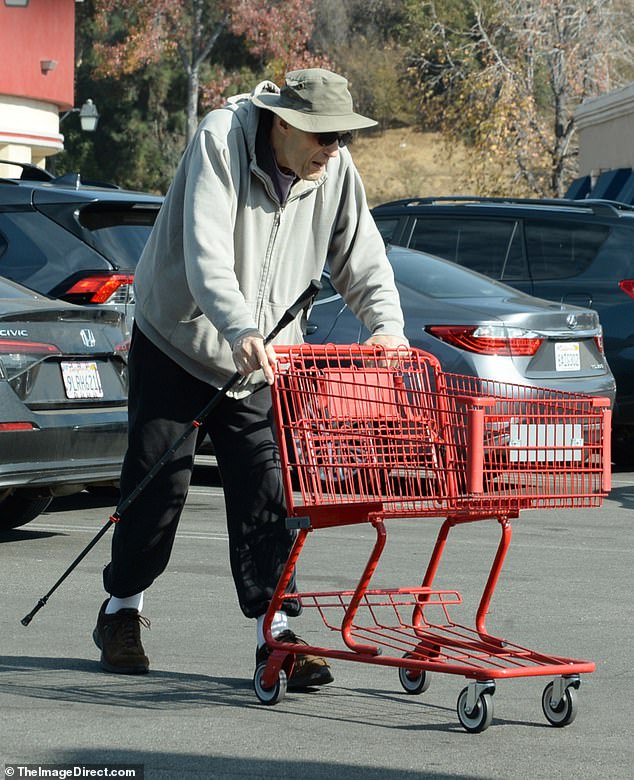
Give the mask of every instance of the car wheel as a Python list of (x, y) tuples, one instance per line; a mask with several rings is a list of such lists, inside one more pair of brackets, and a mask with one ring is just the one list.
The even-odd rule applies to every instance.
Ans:
[(52, 501), (52, 497), (35, 498), (23, 495), (18, 491), (8, 493), (0, 494), (0, 531), (7, 530), (21, 526), (31, 521), (45, 510)]

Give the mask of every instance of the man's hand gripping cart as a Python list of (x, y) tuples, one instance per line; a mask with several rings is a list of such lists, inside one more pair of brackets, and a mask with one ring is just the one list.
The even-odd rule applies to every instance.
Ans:
[[(484, 621), (511, 539), (511, 520), (523, 509), (598, 507), (610, 489), (610, 405), (607, 399), (503, 383), (444, 373), (435, 357), (415, 349), (388, 351), (377, 346), (305, 346), (276, 348), (278, 362), (273, 398), (290, 528), (297, 529), (296, 541), (265, 618), (264, 631), (272, 655), (255, 669), (254, 689), (261, 703), (274, 704), (284, 695), (296, 653), (313, 653), (329, 658), (396, 667), (403, 690), (413, 695), (427, 690), (432, 672), (463, 675), (469, 682), (457, 699), (458, 720), (468, 732), (481, 732), (490, 725), (493, 714), (492, 698), (497, 678), (554, 676), (543, 691), (542, 708), (549, 723), (564, 727), (575, 719), (580, 674), (594, 672), (594, 663), (534, 651), (488, 633)], [(317, 529), (369, 522), (376, 530), (376, 540), (356, 588), (344, 591), (288, 593), (294, 569), (309, 534)], [(459, 592), (434, 589), (434, 580), (450, 531), (454, 526), (487, 519), (498, 521), (502, 534), (472, 628), (452, 621), (449, 608), (462, 602)], [(371, 590), (370, 583), (388, 538), (384, 522), (392, 518), (427, 518), (444, 518), (420, 586)], [(270, 631), (273, 615), (287, 599), (297, 599), (304, 608), (316, 607), (326, 627), (344, 640), (340, 649), (275, 641)]]

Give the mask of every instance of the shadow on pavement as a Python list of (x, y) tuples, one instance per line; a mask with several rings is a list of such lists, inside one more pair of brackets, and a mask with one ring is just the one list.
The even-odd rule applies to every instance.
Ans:
[[(418, 697), (370, 689), (353, 689), (339, 685), (290, 693), (274, 707), (266, 707), (257, 701), (250, 678), (219, 677), (153, 669), (148, 675), (130, 676), (103, 673), (96, 661), (91, 659), (17, 656), (0, 656), (0, 694), (61, 702), (162, 711), (205, 709), (213, 706), (239, 710), (257, 710), (285, 714), (291, 712), (296, 719), (315, 724), (319, 720), (367, 725), (372, 724), (388, 730), (422, 732), (465, 733), (457, 721), (454, 706), (443, 706), (423, 701)], [(518, 721), (496, 717), (496, 724), (517, 725), (530, 728), (552, 728), (544, 722)], [(302, 707), (319, 699), (328, 704), (326, 708)], [(427, 719), (420, 708), (427, 712)], [(322, 778), (335, 775), (323, 774)]]
[(634, 508), (634, 484), (632, 485), (613, 487), (609, 495), (609, 501), (616, 501), (623, 507), (627, 509)]
[[(275, 778), (287, 780), (323, 780), (334, 778), (341, 780), (450, 780), (482, 780), (482, 776), (467, 774), (449, 774), (435, 771), (428, 773), (420, 769), (410, 771), (376, 766), (363, 766), (330, 762), (326, 760), (309, 762), (298, 759), (265, 759), (222, 756), (197, 755), (190, 753), (178, 754), (137, 750), (98, 749), (73, 752), (63, 752), (52, 756), (51, 760), (66, 764), (126, 764), (144, 766), (145, 780), (167, 780), (173, 778), (204, 778), (208, 780), (245, 780), (261, 780)], [(292, 753), (292, 744), (288, 744), (285, 749)], [(424, 764), (424, 757), (420, 756), (416, 760)]]
[(22, 541), (36, 540), (60, 535), (59, 532), (55, 532), (28, 530), (28, 526), (27, 528), (20, 528), (0, 531), (0, 544)]

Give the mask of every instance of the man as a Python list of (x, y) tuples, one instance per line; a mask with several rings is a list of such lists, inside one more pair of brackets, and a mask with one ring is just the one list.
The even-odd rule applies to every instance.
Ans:
[[(334, 284), (373, 335), (369, 341), (390, 347), (404, 344), (402, 312), (383, 243), (368, 210), (363, 186), (345, 145), (348, 133), (377, 123), (354, 112), (346, 79), (325, 69), (308, 69), (289, 73), (281, 90), (268, 81), (259, 85), (251, 96), (240, 96), (205, 117), (184, 155), (137, 268), (135, 283), (136, 319), (129, 359), (129, 443), (121, 474), (122, 496), (128, 495), (237, 368), (244, 379), (227, 395), (204, 423), (213, 443), (224, 488), (232, 572), (242, 613), (257, 620), (257, 661), (267, 656), (262, 620), (294, 538), (287, 529), (278, 454), (271, 419), (270, 385), (274, 378), (275, 350), (262, 339), (313, 278), (319, 278), (327, 261)], [(114, 531), (111, 562), (104, 571), (104, 586), (110, 597), (103, 603), (93, 635), (106, 671), (128, 674), (146, 673), (150, 665), (140, 639), (143, 593), (166, 568), (191, 477), (195, 445), (192, 435), (124, 513)], [(297, 654), (289, 689), (332, 682), (331, 670), (323, 657)], [(288, 627), (288, 616), (300, 613), (299, 605), (289, 600), (274, 619), (271, 634), (302, 643)], [(280, 343), (302, 342), (301, 324), (295, 322), (277, 337)]]

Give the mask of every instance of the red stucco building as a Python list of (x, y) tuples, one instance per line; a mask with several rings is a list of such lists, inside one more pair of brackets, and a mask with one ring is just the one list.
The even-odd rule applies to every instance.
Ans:
[[(0, 159), (33, 163), (44, 168), (45, 158), (63, 149), (63, 137), (59, 131), (59, 114), (74, 106), (74, 67), (75, 3), (83, 0), (0, 0)], [(1, 176), (7, 167), (0, 165)]]

